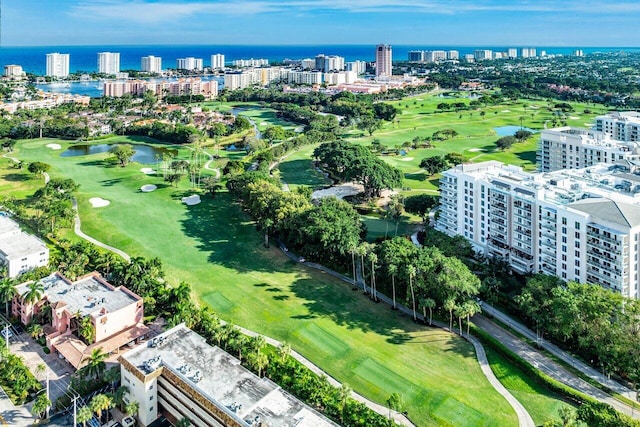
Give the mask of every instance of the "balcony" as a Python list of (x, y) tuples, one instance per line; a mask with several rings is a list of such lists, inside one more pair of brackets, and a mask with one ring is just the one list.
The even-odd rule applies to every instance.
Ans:
[(549, 221), (544, 221), (540, 224), (541, 228), (551, 231), (556, 232), (557, 230), (557, 226)]

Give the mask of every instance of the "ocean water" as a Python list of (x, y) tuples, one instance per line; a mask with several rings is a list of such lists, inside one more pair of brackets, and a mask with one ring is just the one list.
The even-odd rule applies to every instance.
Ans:
[[(29, 47), (0, 47), (0, 66), (11, 64), (21, 65), (25, 71), (39, 75), (45, 75), (45, 54), (53, 52), (70, 53), (70, 72), (80, 71), (93, 72), (97, 70), (97, 53), (103, 51), (120, 52), (121, 70), (139, 70), (141, 57), (151, 55), (162, 57), (163, 68), (175, 68), (177, 58), (190, 57), (203, 58), (205, 66), (210, 65), (210, 55), (218, 53), (224, 54), (226, 61), (250, 58), (266, 58), (273, 62), (280, 62), (286, 58), (295, 59), (312, 58), (318, 54), (335, 55), (343, 56), (348, 61), (358, 60), (373, 61), (375, 57), (375, 45), (302, 45), (273, 46), (219, 45), (215, 46), (193, 45), (158, 45), (130, 46), (51, 46)], [(476, 49), (490, 49), (496, 51), (504, 51), (507, 47), (475, 46), (456, 46), (394, 45), (393, 50), (393, 60), (406, 60), (409, 50), (458, 50), (461, 55), (472, 53)], [(577, 47), (586, 53), (618, 51), (640, 52), (640, 48), (602, 47), (597, 48)], [(536, 47), (539, 54), (543, 50), (550, 54), (570, 54), (576, 47)]]

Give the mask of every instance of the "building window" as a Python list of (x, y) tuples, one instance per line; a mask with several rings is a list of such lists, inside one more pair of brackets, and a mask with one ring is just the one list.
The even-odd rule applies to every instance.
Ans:
[(567, 227), (562, 227), (562, 234), (567, 234)]
[(580, 256), (580, 251), (576, 250), (575, 253), (575, 257), (579, 258)]
[(575, 233), (575, 237), (576, 239), (580, 239), (580, 233), (576, 231)]
[(149, 398), (149, 401), (153, 401), (154, 400), (154, 396), (152, 394)]
[(580, 274), (580, 270), (579, 269), (575, 269), (575, 272), (576, 278), (579, 278)]
[(575, 228), (576, 230), (580, 230), (580, 223), (576, 221), (575, 224)]
[(575, 266), (578, 267), (580, 266), (580, 260), (577, 260), (576, 258), (575, 262)]
[(563, 217), (562, 218), (562, 223), (563, 225), (567, 225), (567, 218)]
[(153, 408), (155, 407), (151, 406), (149, 411), (151, 412), (155, 409)]

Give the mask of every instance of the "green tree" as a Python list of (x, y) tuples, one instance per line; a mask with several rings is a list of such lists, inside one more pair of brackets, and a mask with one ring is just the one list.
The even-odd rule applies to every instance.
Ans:
[(117, 144), (110, 149), (109, 152), (114, 155), (117, 160), (122, 167), (124, 167), (129, 163), (135, 152), (133, 148), (130, 144)]
[(96, 394), (91, 400), (89, 405), (92, 411), (96, 414), (98, 419), (101, 420), (103, 412), (106, 412), (107, 418), (106, 416), (108, 422), (109, 416), (108, 410), (114, 407), (113, 401), (108, 395), (104, 394)]
[(415, 267), (411, 265), (409, 265), (406, 270), (406, 273), (409, 279), (409, 286), (411, 295), (413, 315), (413, 320), (415, 321), (417, 320), (416, 311), (416, 305), (415, 292), (413, 283), (413, 279), (415, 278), (417, 271)]
[(23, 301), (28, 304), (35, 304), (39, 302), (44, 294), (44, 288), (43, 284), (39, 281), (35, 281), (27, 285), (27, 290), (22, 296)]
[(447, 161), (446, 161), (444, 156), (434, 156), (432, 157), (424, 158), (420, 163), (420, 168), (424, 169), (430, 175), (442, 172), (448, 167)]
[(512, 136), (505, 136), (500, 138), (495, 142), (495, 143), (497, 147), (501, 150), (505, 150), (509, 148), (515, 143), (517, 142), (516, 138)]
[(86, 427), (86, 423), (93, 418), (93, 412), (89, 406), (83, 406), (78, 409), (77, 416), (77, 422), (82, 423), (83, 427)]
[(283, 140), (286, 136), (286, 132), (284, 127), (275, 125), (277, 126), (269, 126), (262, 132), (262, 136), (271, 144), (275, 141)]
[(132, 416), (136, 416), (139, 410), (139, 403), (135, 401), (130, 401), (132, 402), (127, 403), (125, 407), (125, 413), (128, 415)]
[(0, 279), (0, 302), (5, 302), (5, 314), (8, 319), (9, 317), (9, 303), (18, 293), (13, 280), (7, 277)]
[(51, 167), (50, 165), (42, 162), (37, 161), (29, 164), (28, 169), (29, 172), (34, 174), (34, 175), (38, 176), (42, 175), (48, 171)]
[(206, 193), (211, 194), (212, 198), (214, 198), (216, 192), (222, 188), (218, 178), (213, 176), (207, 176), (202, 180), (201, 184)]
[(48, 399), (46, 394), (42, 393), (36, 397), (31, 409), (32, 414), (39, 418), (43, 418), (48, 410), (51, 406), (51, 401)]
[(93, 349), (91, 354), (85, 367), (82, 368), (82, 377), (90, 376), (89, 377), (93, 376), (97, 380), (102, 374), (106, 370), (106, 365), (105, 361), (108, 355), (103, 351), (101, 347)]

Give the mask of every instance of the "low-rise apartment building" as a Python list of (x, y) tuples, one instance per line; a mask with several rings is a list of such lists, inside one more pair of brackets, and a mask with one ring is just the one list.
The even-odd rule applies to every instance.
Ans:
[(488, 256), (497, 256), (507, 260), (515, 272), (522, 273), (540, 272), (559, 277), (566, 281), (597, 284), (632, 298), (640, 298), (638, 286), (640, 243), (640, 163), (626, 162), (615, 165), (601, 164), (582, 169), (537, 173), (524, 172), (521, 168), (494, 161), (459, 165), (445, 172), (440, 182), (440, 210), (436, 228), (452, 236), (461, 235), (470, 241), (477, 250)]
[(107, 353), (117, 350), (121, 347), (142, 337), (148, 333), (148, 328), (143, 324), (144, 312), (142, 298), (125, 287), (112, 285), (95, 272), (81, 277), (74, 281), (69, 280), (60, 273), (56, 272), (38, 281), (42, 286), (43, 291), (35, 302), (28, 297), (31, 281), (16, 286), (17, 294), (12, 301), (12, 315), (18, 318), (25, 326), (41, 313), (49, 311), (50, 321), (43, 326), (48, 348), (57, 352), (76, 368), (80, 368), (87, 360), (94, 348), (100, 348)]

